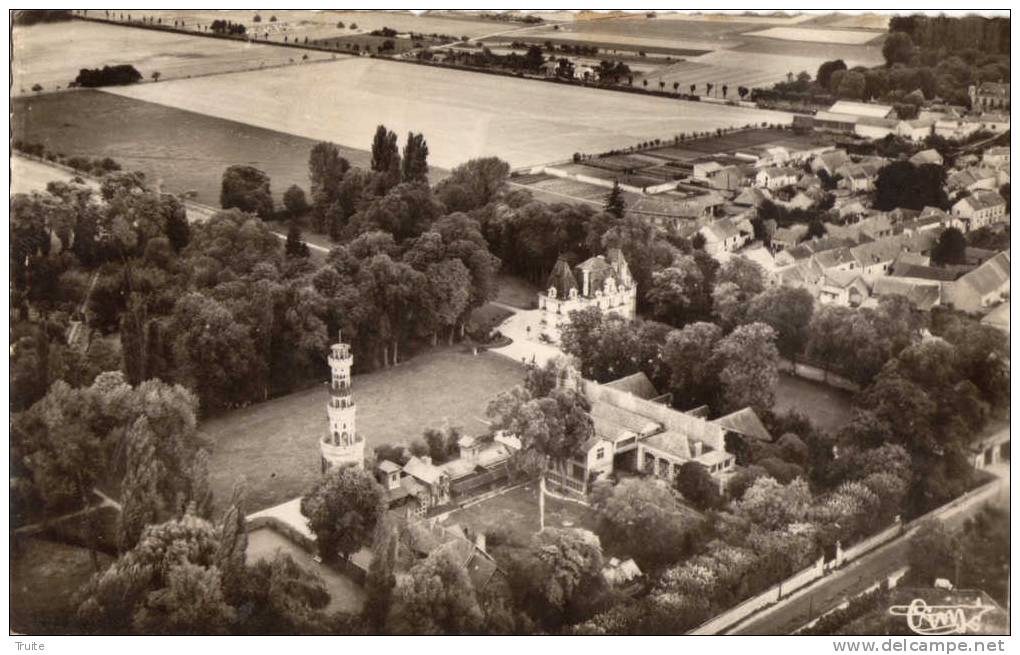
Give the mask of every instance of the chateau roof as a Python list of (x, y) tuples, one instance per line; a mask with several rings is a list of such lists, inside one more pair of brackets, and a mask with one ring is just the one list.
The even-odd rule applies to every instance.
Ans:
[(560, 258), (556, 263), (546, 285), (546, 289), (555, 288), (558, 297), (565, 298), (569, 296), (569, 292), (573, 289), (578, 289), (577, 282), (566, 261)]

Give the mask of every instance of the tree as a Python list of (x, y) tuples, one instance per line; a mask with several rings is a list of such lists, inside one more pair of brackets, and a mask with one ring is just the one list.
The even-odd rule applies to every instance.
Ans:
[(622, 193), (618, 181), (614, 181), (614, 186), (606, 198), (605, 207), (606, 212), (618, 218), (622, 218), (625, 210), (625, 205)]
[(759, 264), (745, 257), (738, 256), (729, 258), (719, 271), (716, 278), (716, 285), (724, 283), (732, 283), (736, 285), (746, 299), (756, 296), (765, 289), (765, 272)]
[(634, 558), (643, 570), (667, 566), (681, 559), (689, 549), (692, 521), (681, 512), (673, 493), (664, 481), (650, 478), (625, 478), (615, 485), (608, 481), (597, 481), (592, 492), (592, 505), (598, 514), (597, 533), (602, 543), (612, 550)]
[(711, 509), (716, 509), (722, 504), (723, 500), (719, 487), (719, 483), (713, 478), (704, 465), (693, 461), (688, 461), (681, 466), (674, 481), (675, 486), (685, 499), (697, 508), (703, 511)]
[(158, 71), (153, 71), (151, 75), (151, 80), (152, 78), (153, 82), (158, 82), (162, 74)]
[(946, 576), (953, 568), (961, 554), (961, 544), (942, 522), (936, 519), (929, 519), (922, 524), (910, 539), (910, 549), (908, 555), (910, 578), (925, 586), (932, 586), (937, 578)]
[(591, 531), (575, 528), (546, 528), (532, 535), (531, 542), (525, 553), (511, 564), (511, 588), (515, 589), (519, 607), (527, 608), (535, 620), (552, 629), (567, 621), (572, 623), (584, 618), (585, 609), (602, 593), (605, 584), (602, 575), (603, 559), (600, 541)]
[(428, 182), (428, 165), (427, 161), (429, 150), (423, 135), (409, 132), (403, 153), (401, 172), (401, 182)]
[(842, 98), (857, 100), (861, 100), (865, 99), (867, 83), (864, 74), (853, 70), (845, 72), (841, 77), (836, 93)]
[(820, 65), (816, 74), (815, 81), (822, 87), (827, 89), (830, 88), (830, 80), (833, 73), (838, 70), (847, 70), (847, 64), (841, 59), (837, 59), (824, 62)]
[(886, 39), (882, 47), (882, 54), (886, 61), (886, 66), (890, 68), (896, 63), (909, 64), (913, 58), (915, 49), (913, 41), (908, 34), (901, 32), (891, 32)]
[(292, 223), (289, 227), (285, 247), (285, 251), (288, 258), (307, 258), (311, 255), (308, 245), (303, 241), (300, 227), (296, 223)]
[[(165, 231), (167, 238), (175, 253), (181, 253), (190, 241), (191, 233), (190, 225), (187, 219), (187, 215), (186, 210), (182, 204), (175, 210), (167, 212), (165, 227)], [(76, 229), (76, 242), (78, 233)]]
[(510, 172), (509, 164), (495, 157), (473, 159), (458, 166), (436, 188), (436, 194), (450, 212), (467, 212), (481, 207), (494, 200), (503, 189)]
[(883, 211), (887, 211), (897, 208), (922, 209), (927, 206), (947, 208), (949, 203), (945, 190), (946, 173), (944, 167), (931, 164), (916, 166), (908, 161), (902, 160), (893, 162), (881, 169), (876, 180), (875, 195), (875, 207)]
[(368, 472), (351, 466), (329, 470), (301, 500), (301, 512), (308, 520), (309, 528), (316, 536), (318, 552), (324, 559), (333, 560), (338, 553), (348, 560), (354, 552), (370, 543), (377, 523), (385, 510), (385, 493)]
[(398, 583), (393, 593), (393, 603), (388, 622), (389, 631), (394, 634), (460, 635), (477, 633), (483, 618), (476, 593), (462, 559), (456, 554), (455, 543), (451, 542), (437, 548), (423, 560), (412, 567), (405, 579)]
[(774, 388), (778, 381), (778, 351), (775, 345), (776, 333), (770, 326), (760, 323), (752, 323), (739, 327), (718, 342), (714, 351), (719, 363), (719, 378), (721, 385), (721, 404), (724, 411), (734, 411), (749, 406), (760, 415), (770, 410), (774, 402)]
[(746, 318), (750, 321), (763, 323), (770, 326), (776, 333), (776, 345), (780, 353), (786, 358), (795, 361), (805, 348), (808, 340), (808, 329), (814, 309), (814, 301), (810, 293), (804, 289), (779, 286), (767, 289), (751, 300), (747, 310)]
[(298, 217), (305, 213), (309, 207), (304, 191), (295, 184), (288, 188), (284, 194), (283, 199), (284, 206), (288, 213), (293, 217)]
[(311, 200), (315, 210), (320, 231), (326, 231), (327, 227), (325, 220), (326, 213), (337, 202), (341, 186), (350, 168), (350, 164), (341, 154), (338, 146), (330, 142), (318, 142), (311, 150), (309, 156), (309, 172)]
[(397, 143), (397, 135), (393, 132), (386, 129), (384, 125), (379, 125), (374, 136), (371, 148), (371, 170), (379, 174), (378, 179), (383, 180), (381, 191), (384, 192), (399, 182), (401, 169), (400, 153)]
[(962, 232), (954, 227), (949, 227), (941, 233), (931, 252), (931, 259), (934, 264), (939, 265), (966, 264), (966, 256), (967, 241)]
[(692, 409), (704, 404), (714, 405), (719, 391), (718, 369), (714, 357), (716, 347), (722, 337), (722, 329), (711, 323), (699, 322), (686, 325), (683, 329), (670, 332), (663, 347), (661, 356), (671, 373), (670, 387), (674, 396), (674, 405), (682, 409)]
[(654, 318), (678, 327), (706, 317), (712, 285), (708, 285), (703, 271), (693, 256), (685, 255), (675, 260), (673, 265), (652, 274), (652, 285), (647, 293), (648, 301), (652, 304)]
[(221, 207), (225, 209), (237, 208), (243, 211), (255, 214), (264, 219), (271, 219), (273, 212), (273, 200), (270, 191), (270, 178), (262, 171), (254, 167), (241, 165), (234, 165), (227, 168), (223, 174), (220, 199)]
[(125, 553), (106, 570), (96, 574), (82, 590), (77, 616), (88, 631), (121, 634), (148, 629), (168, 633), (224, 633), (232, 617), (232, 610), (224, 603), (220, 590), (220, 572), (213, 562), (218, 546), (214, 527), (206, 521), (189, 514), (181, 518), (145, 528), (136, 546)]

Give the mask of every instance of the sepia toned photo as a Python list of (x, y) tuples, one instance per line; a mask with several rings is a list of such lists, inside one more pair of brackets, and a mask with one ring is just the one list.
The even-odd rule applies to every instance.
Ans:
[(1001, 652), (1010, 630), (1010, 11), (623, 10), (565, 9), (23, 9), (10, 11), (9, 400), (9, 648), (50, 651), (60, 635), (93, 649), (109, 636), (676, 636), (665, 648), (714, 650), (723, 634), (793, 639), (722, 642), (787, 652), (810, 643), (816, 652), (931, 650), (950, 637), (981, 651)]

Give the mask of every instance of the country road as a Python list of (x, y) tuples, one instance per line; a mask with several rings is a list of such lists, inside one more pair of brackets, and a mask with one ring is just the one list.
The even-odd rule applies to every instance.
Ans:
[[(901, 537), (860, 558), (843, 569), (831, 574), (785, 601), (764, 610), (725, 634), (744, 635), (788, 635), (814, 618), (862, 592), (875, 583), (887, 578), (908, 563), (909, 539)], [(1000, 488), (994, 499), (995, 504), (1008, 504), (1009, 494), (1009, 467), (1007, 463), (993, 472), (1000, 477)], [(944, 520), (945, 525), (955, 529), (959, 527), (982, 506), (976, 505), (967, 511), (959, 512)]]

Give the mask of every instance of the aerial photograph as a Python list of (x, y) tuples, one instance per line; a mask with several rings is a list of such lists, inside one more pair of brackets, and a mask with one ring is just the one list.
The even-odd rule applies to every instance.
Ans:
[[(999, 652), (1010, 634), (1010, 11), (633, 10), (25, 9), (9, 11), (9, 649), (50, 651), (56, 643), (139, 649), (126, 635), (373, 637), (414, 636), (400, 649), (438, 648), (423, 636), (715, 636), (660, 644), (680, 652), (712, 652), (725, 643), (782, 652), (925, 650), (951, 636)], [(575, 642), (538, 639), (522, 643), (560, 653)], [(620, 641), (583, 641), (618, 654)]]

